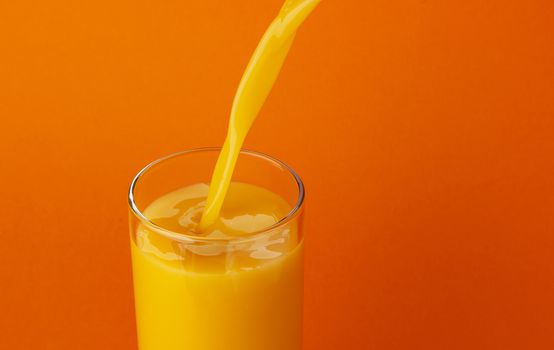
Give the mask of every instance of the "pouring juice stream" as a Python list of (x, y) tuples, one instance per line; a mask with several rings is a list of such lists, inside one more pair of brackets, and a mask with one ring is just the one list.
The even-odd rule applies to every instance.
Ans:
[(230, 117), (227, 135), (213, 173), (205, 208), (199, 225), (200, 231), (214, 224), (218, 217), (228, 189), (239, 153), (245, 138), (250, 128), (272, 87), (276, 79), (299, 27), (306, 18), (321, 0), (287, 0), (274, 20), (268, 28), (259, 43), (242, 77), (234, 99)]

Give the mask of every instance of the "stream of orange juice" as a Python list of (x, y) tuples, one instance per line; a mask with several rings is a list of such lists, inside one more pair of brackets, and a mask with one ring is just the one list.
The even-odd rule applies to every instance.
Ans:
[[(220, 216), (212, 228), (198, 236), (207, 241), (197, 242), (172, 240), (152, 226), (139, 225), (135, 239), (131, 242), (139, 346), (141, 350), (300, 350), (302, 341), (302, 243), (298, 236), (295, 220), (284, 226), (253, 236), (254, 232), (272, 225), (287, 215), (292, 208), (285, 200), (266, 189), (245, 183), (232, 182)], [(195, 184), (162, 196), (150, 204), (142, 213), (153, 223), (178, 234), (194, 230), (208, 193), (208, 184)]]
[(226, 138), (212, 176), (210, 190), (200, 227), (204, 229), (215, 222), (223, 203), (242, 144), (250, 128), (273, 85), (290, 48), (298, 28), (321, 0), (287, 0), (274, 20), (266, 31), (253, 54), (240, 82), (234, 99)]

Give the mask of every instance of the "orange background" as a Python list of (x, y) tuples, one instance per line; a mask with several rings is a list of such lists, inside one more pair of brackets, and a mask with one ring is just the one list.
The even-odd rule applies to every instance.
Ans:
[[(339, 1), (325, 0), (301, 30), (275, 88), (247, 140), (247, 147), (272, 154), (292, 165), (303, 177), (308, 187), (305, 349), (554, 349), (554, 6), (552, 1), (411, 0)], [(249, 57), (264, 30), (281, 5), (279, 0), (193, 1), (16, 1), (0, 2), (0, 115), (1, 119), (0, 212), (0, 349), (132, 349), (136, 348), (127, 229), (126, 190), (133, 175), (149, 161), (178, 150), (222, 144), (233, 94)]]

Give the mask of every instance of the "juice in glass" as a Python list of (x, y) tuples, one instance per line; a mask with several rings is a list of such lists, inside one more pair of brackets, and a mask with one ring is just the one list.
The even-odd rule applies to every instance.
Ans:
[[(304, 192), (301, 180), (289, 167), (277, 160), (256, 152), (242, 151), (218, 221), (205, 231), (196, 231), (209, 189), (210, 167), (205, 165), (215, 162), (220, 149), (198, 149), (177, 154), (151, 164), (138, 174), (132, 184), (129, 195), (131, 231), (131, 245), (139, 346), (140, 350), (213, 350), (278, 349), (299, 350), (302, 346), (303, 242), (301, 223)], [(192, 185), (182, 186), (183, 178)]]

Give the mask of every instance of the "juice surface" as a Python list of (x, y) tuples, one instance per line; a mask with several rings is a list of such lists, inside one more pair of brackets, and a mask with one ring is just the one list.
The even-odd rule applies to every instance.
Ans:
[(232, 182), (226, 200), (216, 223), (208, 230), (200, 233), (195, 230), (209, 189), (207, 184), (195, 184), (164, 195), (151, 203), (143, 213), (153, 223), (168, 230), (205, 240), (200, 243), (185, 239), (180, 241), (168, 238), (149, 225), (139, 224), (131, 240), (139, 346), (141, 350), (216, 350), (301, 349), (302, 338), (302, 241), (298, 238), (296, 220), (263, 233), (255, 233), (274, 224), (287, 215), (291, 209), (287, 202), (277, 195), (265, 189), (248, 184)]
[(241, 80), (234, 99), (229, 122), (228, 132), (212, 176), (210, 190), (205, 210), (201, 220), (201, 227), (205, 229), (216, 222), (228, 188), (240, 149), (248, 132), (276, 79), (299, 27), (321, 0), (286, 0), (278, 15), (269, 26), (253, 54)]

